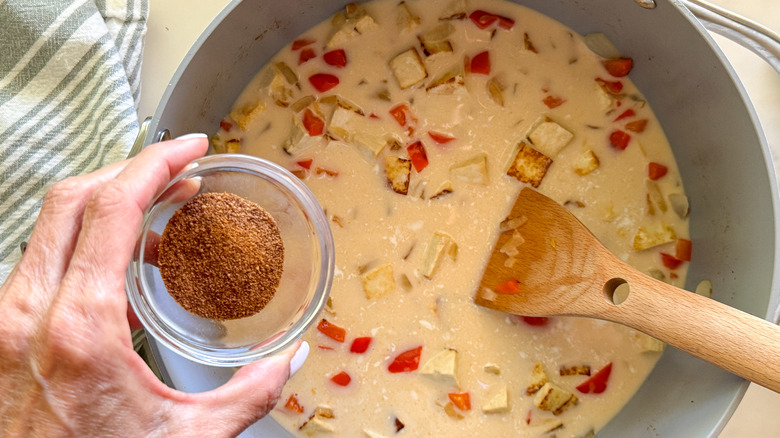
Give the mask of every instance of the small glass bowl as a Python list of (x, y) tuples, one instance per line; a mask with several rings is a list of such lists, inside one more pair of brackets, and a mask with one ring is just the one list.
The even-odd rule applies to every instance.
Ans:
[[(280, 352), (293, 344), (313, 323), (328, 299), (334, 271), (334, 243), (326, 216), (314, 196), (300, 180), (284, 168), (262, 159), (238, 154), (218, 154), (193, 161), (184, 172), (173, 179), (147, 210), (135, 252), (127, 272), (127, 293), (130, 304), (148, 333), (170, 349), (193, 361), (212, 366), (239, 366)], [(284, 266), (280, 283), (272, 300), (257, 314), (236, 320), (218, 321), (200, 317), (185, 310), (169, 294), (155, 265), (157, 245), (170, 218), (185, 202), (199, 194), (209, 192), (235, 194), (258, 204), (273, 216), (281, 233), (284, 245)]]

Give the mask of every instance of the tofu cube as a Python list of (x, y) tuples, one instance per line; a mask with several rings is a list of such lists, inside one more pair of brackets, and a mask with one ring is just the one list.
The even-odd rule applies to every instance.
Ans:
[(547, 382), (536, 394), (533, 401), (535, 406), (540, 409), (546, 411), (551, 411), (554, 415), (558, 415), (562, 413), (570, 407), (576, 405), (578, 401), (577, 397), (573, 394), (549, 382)]
[(672, 242), (676, 240), (676, 233), (672, 227), (662, 222), (656, 222), (649, 225), (640, 227), (634, 237), (633, 245), (635, 250), (640, 251), (648, 249), (663, 244)]
[(359, 127), (364, 116), (341, 106), (337, 106), (332, 114), (328, 128), (328, 134), (340, 140), (347, 142), (351, 140), (352, 136), (352, 132), (356, 132)]
[(487, 155), (483, 153), (475, 156), (465, 161), (452, 166), (450, 169), (450, 176), (455, 179), (470, 183), (484, 185), (488, 183), (487, 160)]
[(516, 156), (507, 172), (508, 175), (514, 177), (520, 181), (528, 184), (535, 188), (538, 188), (546, 174), (553, 160), (544, 154), (534, 149), (524, 142), (521, 142)]
[(210, 139), (211, 146), (216, 154), (223, 153), (237, 153), (240, 148), (240, 140), (233, 138), (225, 140), (222, 139), (218, 133)]
[(333, 425), (328, 422), (328, 420), (334, 418), (331, 408), (317, 407), (314, 412), (305, 423), (300, 426), (299, 430), (310, 436), (321, 433), (335, 433), (335, 429)]
[(453, 189), (451, 181), (446, 180), (439, 185), (433, 192), (434, 193), (427, 198), (430, 199), (435, 199), (446, 195), (452, 193)]
[(536, 393), (548, 382), (548, 378), (541, 363), (536, 363), (531, 373), (531, 377), (529, 385), (526, 390), (526, 395), (532, 395)]
[(399, 86), (403, 89), (409, 88), (425, 79), (428, 75), (427, 71), (418, 52), (415, 48), (411, 48), (392, 58), (390, 62), (390, 66), (398, 82)]
[(388, 263), (377, 267), (364, 273), (361, 278), (364, 291), (367, 299), (377, 299), (395, 291), (396, 287), (392, 265)]
[(323, 136), (309, 136), (307, 131), (299, 117), (293, 116), (293, 122), (291, 125), (291, 130), (289, 136), (282, 145), (284, 151), (290, 155), (296, 155), (309, 148), (320, 146), (327, 144), (328, 139)]
[(455, 243), (449, 235), (440, 232), (436, 232), (432, 235), (425, 252), (423, 262), (420, 269), (422, 275), (428, 279), (432, 279), (432, 278), (439, 266), (443, 257), (447, 252), (450, 245)]
[(542, 122), (537, 125), (531, 132), (528, 137), (535, 149), (549, 157), (554, 157), (573, 139), (574, 134), (549, 118), (545, 117)]
[(562, 427), (563, 423), (560, 419), (554, 418), (545, 418), (538, 422), (533, 423), (529, 424), (528, 428), (523, 430), (529, 432), (529, 436), (541, 436), (547, 434), (556, 430)]
[(439, 352), (424, 363), (420, 370), (420, 374), (439, 382), (452, 386), (458, 386), (457, 373), (457, 364), (458, 354), (457, 350), (448, 348)]
[(362, 431), (364, 435), (368, 438), (387, 438), (386, 436), (376, 432), (367, 429), (363, 429)]
[(345, 107), (340, 104), (335, 109), (330, 119), (330, 123), (328, 127), (328, 134), (333, 137), (343, 141), (352, 143), (356, 146), (363, 148), (371, 158), (376, 158), (387, 145), (393, 137), (392, 133), (386, 131), (381, 125), (351, 108)]
[(583, 176), (587, 175), (595, 170), (600, 166), (600, 162), (598, 156), (591, 150), (587, 150), (582, 154), (578, 157), (574, 164), (574, 172), (579, 175)]
[(459, 62), (457, 66), (449, 70), (436, 79), (432, 81), (426, 86), (426, 90), (428, 93), (442, 95), (450, 95), (464, 89), (465, 80), (464, 79), (464, 72), (462, 64)]
[(411, 160), (389, 155), (385, 157), (385, 169), (388, 181), (392, 188), (395, 192), (406, 196), (408, 193), (411, 171)]
[(420, 17), (412, 13), (405, 1), (401, 1), (398, 6), (397, 24), (401, 32), (409, 31), (417, 27), (420, 23)]
[(467, 15), (466, 0), (453, 0), (445, 7), (439, 15), (439, 20), (460, 20), (465, 19)]
[(452, 53), (453, 49), (452, 45), (448, 38), (454, 31), (454, 26), (448, 22), (444, 22), (421, 35), (417, 36), (423, 50), (423, 54), (427, 57), (441, 53)]
[(246, 131), (252, 121), (256, 119), (265, 111), (266, 107), (261, 101), (255, 102), (240, 106), (231, 110), (229, 115), (231, 119), (233, 119), (242, 131)]
[(488, 414), (497, 414), (509, 412), (510, 408), (508, 389), (506, 384), (501, 383), (501, 384), (492, 385), (488, 390), (488, 392), (485, 397), (485, 401), (481, 408), (483, 413)]

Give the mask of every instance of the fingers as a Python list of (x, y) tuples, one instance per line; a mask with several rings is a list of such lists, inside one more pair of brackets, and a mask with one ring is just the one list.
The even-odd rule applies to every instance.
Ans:
[(223, 430), (228, 434), (236, 435), (267, 414), (273, 409), (279, 398), (284, 385), (291, 374), (291, 368), (297, 366), (296, 370), (300, 367), (309, 351), (309, 344), (299, 342), (281, 354), (273, 357), (255, 362), (242, 368), (225, 384), (219, 388), (205, 393), (193, 395), (195, 402), (212, 415), (204, 420), (214, 427), (215, 420), (220, 422), (219, 426), (211, 430)]
[(129, 262), (141, 224), (144, 210), (165, 185), (191, 161), (203, 155), (208, 147), (208, 140), (204, 136), (185, 140), (175, 140), (156, 144), (148, 147), (135, 158), (113, 179), (95, 190), (84, 211), (82, 231), (75, 249), (68, 274), (73, 273), (72, 282), (80, 284), (92, 284), (113, 289), (123, 284), (125, 271)]

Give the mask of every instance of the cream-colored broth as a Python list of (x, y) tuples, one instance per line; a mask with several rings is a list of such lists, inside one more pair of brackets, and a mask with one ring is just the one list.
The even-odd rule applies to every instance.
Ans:
[[(526, 8), (498, 0), (470, 0), (466, 13), (483, 10), (515, 20), (511, 30), (494, 25), (482, 31), (469, 18), (450, 20), (454, 30), (448, 37), (454, 51), (425, 58), (416, 37), (442, 22), (439, 18), (452, 0), (406, 1), (409, 11), (419, 17), (419, 24), (408, 30), (399, 22), (397, 1), (379, 0), (361, 5), (375, 24), (326, 49), (335, 25), (325, 21), (302, 35), (317, 56), (298, 66), (301, 49), (283, 48), (246, 88), (213, 143), (216, 149), (228, 150), (240, 143), (240, 151), (273, 160), (295, 171), (312, 190), (330, 218), (336, 246), (336, 271), (330, 309), (321, 316), (346, 331), (345, 343), (336, 342), (314, 328), (304, 336), (313, 348), (306, 364), (288, 384), (273, 417), (295, 435), (320, 434), (344, 437), (395, 436), (398, 418), (406, 436), (538, 436), (579, 437), (602, 428), (634, 394), (661, 355), (647, 337), (625, 327), (594, 320), (558, 317), (539, 327), (526, 324), (519, 318), (477, 307), (471, 300), (499, 229), (523, 183), (506, 174), (519, 145), (546, 116), (575, 135), (556, 155), (538, 189), (571, 209), (611, 251), (634, 266), (679, 286), (684, 283), (686, 264), (672, 271), (662, 264), (659, 251), (675, 255), (675, 241), (639, 251), (633, 245), (639, 228), (667, 224), (680, 239), (688, 237), (688, 225), (667, 202), (670, 194), (684, 193), (671, 150), (655, 117), (629, 78), (612, 78), (578, 35), (551, 19)], [(361, 127), (372, 136), (396, 140), (402, 148), (383, 147), (376, 155), (353, 138), (304, 137), (290, 141), (298, 99), (311, 95), (319, 100), (308, 107), (325, 120), (325, 132), (336, 133), (329, 117), (334, 105), (321, 104), (323, 97), (336, 95), (361, 109)], [(420, 368), (445, 348), (457, 350), (457, 384), (439, 381), (419, 371), (391, 374), (387, 367), (399, 353), (422, 345)], [(419, 172), (412, 168), (408, 194), (395, 193), (387, 183), (385, 156), (407, 157), (406, 145), (421, 139), (430, 164)], [(551, 383), (576, 396), (579, 402), (558, 414), (538, 408), (527, 391), (534, 365), (540, 363)], [(464, 73), (464, 85), (448, 95), (426, 91), (426, 86), (449, 70), (486, 49), (490, 52), (491, 75)], [(414, 46), (428, 72), (427, 78), (403, 90), (387, 61)], [(594, 373), (611, 362), (613, 367), (605, 393), (583, 394), (574, 388), (589, 377), (559, 375), (559, 368), (587, 364)], [(429, 280), (421, 270), (429, 241), (435, 232), (449, 235), (457, 248), (457, 257), (444, 256)], [(365, 274), (388, 263), (396, 285), (383, 296), (369, 298), (362, 283)], [(450, 167), (483, 154), (486, 158), (487, 184), (457, 179)], [(610, 145), (609, 133), (636, 119), (648, 119), (647, 128), (633, 137), (624, 151)], [(298, 85), (285, 83), (285, 106), (280, 106), (274, 63), (283, 62), (298, 76)], [(411, 137), (388, 112), (405, 102), (416, 119)], [(648, 197), (648, 165), (651, 161), (664, 164), (669, 173), (653, 182), (663, 202)], [(306, 79), (319, 72), (338, 76), (338, 86), (319, 94)], [(599, 157), (599, 167), (583, 176), (573, 170), (581, 155), (589, 150)], [(503, 385), (508, 390), (508, 405), (497, 412), (483, 412), (483, 407)], [(326, 65), (321, 54), (341, 47), (349, 60), (344, 68)], [(447, 405), (450, 392), (469, 392), (472, 409), (463, 411)], [(487, 82), (499, 78), (504, 88), (502, 107), (489, 94)], [(372, 336), (370, 348), (360, 355), (349, 351), (353, 338)], [(595, 78), (622, 82), (620, 96), (607, 94)], [(329, 379), (344, 370), (353, 378), (346, 387), (338, 386)], [(334, 418), (317, 416), (301, 431), (318, 406), (330, 408)], [(456, 139), (439, 146), (427, 132), (446, 133)], [(547, 95), (564, 98), (564, 104), (550, 109), (542, 101)], [(304, 408), (302, 413), (283, 406), (292, 396)], [(451, 193), (432, 198), (446, 182), (451, 183)], [(637, 115), (615, 121), (629, 107)], [(553, 432), (545, 432), (558, 421), (563, 425)], [(311, 159), (310, 170), (298, 163)]]

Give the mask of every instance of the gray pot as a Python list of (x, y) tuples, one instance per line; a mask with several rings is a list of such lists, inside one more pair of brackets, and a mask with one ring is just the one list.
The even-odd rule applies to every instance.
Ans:
[[(670, 141), (691, 201), (691, 237), (694, 242), (694, 260), (690, 266), (687, 288), (692, 290), (699, 281), (706, 279), (713, 281), (714, 299), (768, 320), (780, 301), (778, 278), (778, 208), (776, 184), (768, 147), (758, 125), (757, 118), (733, 70), (699, 22), (676, 1), (658, 0), (655, 9), (645, 9), (628, 0), (517, 0), (521, 3), (559, 20), (579, 33), (604, 32), (617, 44), (622, 53), (633, 55), (636, 66), (630, 75), (651, 104)], [(204, 32), (178, 69), (151, 122), (145, 143), (153, 143), (166, 128), (174, 136), (190, 132), (214, 132), (245, 85), (278, 50), (304, 31), (341, 9), (349, 1), (296, 0), (278, 1), (256, 0), (233, 1)], [(599, 433), (599, 437), (715, 437), (732, 414), (747, 387), (747, 382), (685, 353), (669, 348), (639, 392), (605, 429)], [(192, 363), (152, 343), (165, 381), (178, 389), (193, 392), (210, 389), (226, 381), (233, 372), (228, 369), (210, 368)], [(250, 428), (243, 436), (268, 437), (289, 436), (268, 417)]]

